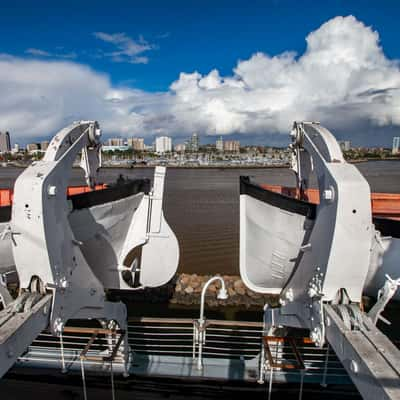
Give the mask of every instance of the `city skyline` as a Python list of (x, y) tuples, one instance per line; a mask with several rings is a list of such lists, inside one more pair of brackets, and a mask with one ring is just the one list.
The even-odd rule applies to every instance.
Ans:
[[(173, 152), (195, 152), (199, 151), (201, 147), (213, 146), (217, 151), (226, 152), (236, 152), (241, 148), (257, 146), (286, 149), (289, 146), (272, 146), (260, 144), (256, 144), (242, 143), (238, 140), (227, 139), (221, 136), (217, 137), (214, 141), (207, 141), (200, 144), (200, 135), (194, 133), (183, 142), (168, 136), (154, 136), (154, 140), (151, 141), (151, 144), (147, 144), (145, 138), (136, 136), (103, 138), (102, 143), (105, 151), (112, 151), (118, 149), (123, 151), (130, 148), (136, 151), (153, 151), (157, 153)], [(366, 148), (377, 149), (383, 148), (391, 149), (393, 155), (399, 154), (400, 144), (400, 136), (393, 136), (391, 146), (354, 146), (350, 140), (339, 140), (338, 143), (343, 151), (348, 151), (353, 148), (358, 149)], [(24, 150), (24, 146), (11, 140), (11, 136), (8, 131), (0, 132), (0, 153), (9, 152), (16, 152)], [(28, 152), (37, 151), (46, 151), (49, 145), (49, 140), (37, 140), (30, 143), (26, 143), (25, 148)], [(166, 140), (168, 142), (167, 146), (169, 150), (157, 151), (157, 139), (163, 139), (163, 144), (163, 148)]]
[[(400, 13), (394, 2), (384, 1), (378, 6), (361, 4), (358, 0), (352, 0), (345, 3), (331, 0), (320, 4), (307, 0), (300, 5), (283, 0), (279, 2), (254, 1), (250, 8), (247, 2), (239, 1), (234, 3), (206, 1), (200, 6), (171, 1), (168, 5), (154, 0), (143, 6), (123, 3), (117, 8), (105, 2), (59, 2), (55, 4), (45, 0), (41, 8), (25, 0), (17, 5), (9, 3), (0, 17), (0, 32), (4, 39), (0, 48), (0, 88), (3, 101), (0, 105), (0, 129), (12, 131), (17, 142), (28, 143), (35, 137), (39, 140), (49, 139), (62, 127), (75, 120), (97, 119), (107, 136), (139, 134), (149, 138), (155, 134), (183, 138), (195, 132), (206, 138), (219, 135), (251, 144), (285, 145), (289, 142), (288, 133), (294, 120), (318, 120), (335, 134), (338, 140), (350, 140), (357, 145), (389, 146), (400, 125), (398, 106), (400, 94), (400, 50), (397, 45), (397, 17)], [(301, 25), (297, 23), (297, 16), (305, 13), (307, 17)], [(22, 3), (26, 11), (24, 19), (19, 18)], [(69, 34), (72, 25), (75, 35)], [(99, 11), (93, 15), (93, 6)]]

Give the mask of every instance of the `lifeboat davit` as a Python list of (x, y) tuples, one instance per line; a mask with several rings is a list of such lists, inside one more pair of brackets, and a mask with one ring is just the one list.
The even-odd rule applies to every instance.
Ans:
[[(241, 252), (240, 267), (241, 275), (247, 286), (256, 292), (272, 294), (280, 294), (295, 270), (298, 254), (298, 250), (305, 242), (312, 228), (316, 215), (316, 210), (320, 198), (318, 189), (308, 189), (300, 196), (298, 189), (289, 187), (259, 184), (247, 177), (241, 176), (240, 181), (241, 209), (240, 213), (241, 237)], [(395, 278), (400, 277), (400, 267), (398, 262), (400, 251), (400, 195), (388, 193), (371, 193), (371, 199), (373, 222), (376, 231), (371, 240), (371, 253), (369, 271), (364, 286), (364, 294), (375, 297), (385, 282), (386, 274)], [(399, 290), (394, 297), (400, 299)]]

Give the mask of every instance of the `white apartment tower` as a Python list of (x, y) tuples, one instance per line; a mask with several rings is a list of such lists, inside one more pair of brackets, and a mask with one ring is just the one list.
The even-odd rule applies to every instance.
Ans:
[(400, 137), (393, 137), (392, 154), (397, 154), (399, 153), (400, 145)]
[(155, 143), (155, 149), (156, 153), (161, 154), (163, 154), (167, 152), (171, 152), (172, 150), (172, 141), (170, 137), (163, 136), (161, 137), (157, 137)]
[(190, 143), (191, 145), (191, 151), (196, 152), (199, 150), (199, 137), (197, 133), (193, 133), (191, 139)]
[(224, 151), (224, 143), (221, 135), (220, 137), (217, 141), (216, 139), (216, 150), (222, 152)]

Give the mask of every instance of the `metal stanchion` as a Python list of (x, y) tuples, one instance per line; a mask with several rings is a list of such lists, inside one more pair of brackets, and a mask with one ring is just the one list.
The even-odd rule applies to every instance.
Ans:
[(111, 359), (110, 364), (111, 380), (112, 399), (113, 400), (115, 400), (115, 391), (114, 380), (113, 367), (113, 363)]
[(300, 383), (299, 396), (299, 400), (302, 400), (303, 389), (304, 375), (304, 371), (306, 370), (302, 369), (300, 371), (301, 376)]
[(83, 358), (80, 359), (81, 365), (81, 371), (83, 387), (83, 392), (84, 400), (87, 400), (86, 382), (85, 377), (84, 366), (84, 362)]
[(62, 373), (66, 373), (67, 371), (65, 361), (64, 349), (63, 340), (63, 330), (61, 330), (60, 337), (60, 341), (61, 359), (62, 368), (61, 371)]
[(327, 382), (326, 384), (327, 377), (328, 363), (329, 359), (329, 355), (330, 347), (328, 343), (325, 358), (324, 369), (323, 376), (321, 384), (322, 387), (327, 387)]

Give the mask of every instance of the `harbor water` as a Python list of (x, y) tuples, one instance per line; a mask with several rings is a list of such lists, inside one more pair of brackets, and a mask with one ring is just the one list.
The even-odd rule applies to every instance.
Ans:
[[(295, 186), (294, 173), (287, 168), (264, 168), (254, 169), (228, 168), (224, 169), (216, 168), (168, 168), (167, 173), (164, 212), (167, 220), (177, 236), (180, 247), (180, 262), (178, 272), (194, 274), (213, 274), (217, 273), (233, 275), (239, 275), (239, 175), (248, 175), (260, 183), (288, 186)], [(373, 161), (355, 164), (370, 183), (372, 192), (383, 192), (400, 193), (400, 161)], [(115, 182), (121, 174), (129, 179), (142, 178), (152, 178), (153, 168), (139, 168), (127, 169), (111, 168), (101, 170), (100, 181), (107, 183)], [(0, 168), (0, 188), (11, 188), (22, 168)], [(84, 184), (83, 173), (81, 169), (74, 169), (70, 185), (79, 185)]]
[[(179, 269), (180, 273), (205, 275), (218, 273), (232, 275), (239, 275), (239, 175), (250, 176), (259, 183), (289, 186), (295, 185), (294, 173), (285, 168), (237, 169), (169, 168), (167, 172), (166, 188), (164, 209), (167, 220), (177, 236), (181, 251)], [(233, 399), (249, 395), (256, 399), (266, 398), (265, 386), (214, 382), (200, 384), (192, 382), (137, 378), (126, 380), (116, 378), (117, 399), (139, 398), (144, 399), (156, 399), (167, 398), (179, 400), (183, 398), (200, 399)], [(5, 398), (24, 399), (33, 391), (39, 395), (47, 395), (51, 393), (52, 398), (69, 399), (82, 399), (81, 381), (78, 376), (67, 376), (51, 371), (12, 370), (2, 381), (0, 391)], [(381, 161), (356, 164), (369, 183), (372, 191), (400, 193), (400, 162), (392, 161)], [(115, 182), (121, 175), (131, 179), (140, 178), (152, 178), (153, 169), (149, 168), (117, 169), (102, 169), (99, 180), (105, 183)], [(103, 383), (93, 377), (88, 380), (90, 398), (110, 398), (109, 385), (108, 381)], [(346, 399), (356, 399), (360, 398), (354, 388), (346, 386), (343, 390), (339, 387), (324, 389), (323, 396), (327, 399), (341, 398)], [(22, 169), (6, 167), (0, 169), (0, 188), (11, 188)], [(298, 387), (285, 386), (284, 388), (275, 387), (273, 398), (298, 398)], [(156, 311), (145, 304), (133, 308), (140, 314), (155, 315), (160, 311), (160, 305), (155, 305)], [(305, 399), (319, 399), (322, 393), (315, 386), (305, 387)], [(74, 168), (70, 185), (84, 185), (83, 172)], [(252, 318), (247, 310), (236, 310), (231, 319), (248, 320)], [(195, 310), (170, 310), (174, 315), (178, 313), (193, 318)], [(208, 310), (208, 317), (222, 317)], [(262, 312), (258, 310), (256, 316), (258, 321), (262, 319)], [(398, 323), (393, 320), (396, 331)]]

